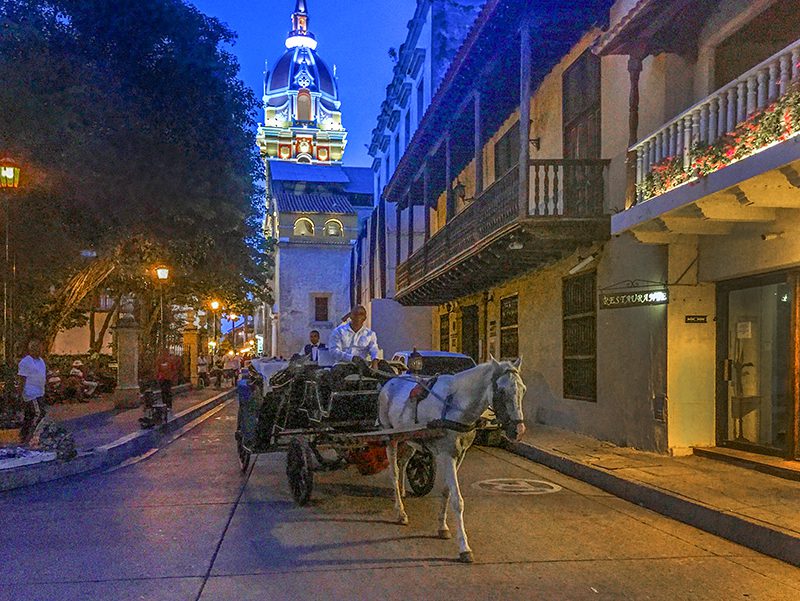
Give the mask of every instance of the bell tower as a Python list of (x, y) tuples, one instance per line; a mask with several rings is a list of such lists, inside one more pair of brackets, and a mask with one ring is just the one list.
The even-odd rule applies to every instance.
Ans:
[(292, 29), (288, 33), (285, 43), (286, 50), (271, 70), (265, 72), (264, 93), (264, 123), (259, 127), (257, 140), (263, 159), (276, 159), (318, 164), (341, 163), (346, 143), (347, 132), (342, 123), (335, 69), (331, 70), (316, 52), (318, 42), (309, 28), (310, 19), (306, 0), (297, 0), (295, 9), (291, 16)]

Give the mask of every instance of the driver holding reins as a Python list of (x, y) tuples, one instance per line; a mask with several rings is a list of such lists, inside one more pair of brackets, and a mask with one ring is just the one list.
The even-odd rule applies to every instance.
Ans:
[(338, 362), (350, 362), (355, 357), (371, 361), (370, 365), (373, 370), (378, 368), (378, 360), (379, 350), (376, 334), (364, 324), (368, 313), (363, 305), (356, 305), (350, 312), (350, 319), (333, 330), (329, 339), (328, 348), (334, 359)]

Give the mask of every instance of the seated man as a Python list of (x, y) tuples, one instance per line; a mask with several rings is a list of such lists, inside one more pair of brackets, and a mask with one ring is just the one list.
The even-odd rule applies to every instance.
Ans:
[(319, 358), (319, 350), (328, 350), (325, 344), (320, 342), (320, 334), (318, 330), (312, 330), (309, 335), (310, 343), (305, 345), (301, 354), (307, 357), (314, 362), (318, 362)]
[(335, 360), (339, 362), (351, 362), (354, 357), (369, 361), (372, 369), (377, 369), (379, 349), (376, 334), (365, 325), (367, 314), (365, 307), (357, 304), (350, 312), (350, 320), (336, 327), (330, 335), (328, 347)]

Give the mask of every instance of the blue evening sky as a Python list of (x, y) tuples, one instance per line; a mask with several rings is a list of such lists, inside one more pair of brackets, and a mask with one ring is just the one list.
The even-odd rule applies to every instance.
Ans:
[[(405, 39), (407, 23), (414, 14), (416, 0), (308, 0), (310, 28), (319, 42), (318, 53), (331, 67), (336, 63), (344, 126), (348, 129), (348, 142), (343, 161), (347, 165), (367, 166), (372, 164), (365, 145), (369, 143), (386, 87), (391, 80), (393, 64), (387, 53), (390, 47), (399, 48)], [(261, 99), (264, 65), (264, 59), (273, 66), (285, 50), (284, 42), (291, 25), (290, 16), (296, 4), (295, 0), (189, 0), (203, 12), (218, 18), (238, 34), (238, 41), (231, 49), (241, 64), (241, 77)]]

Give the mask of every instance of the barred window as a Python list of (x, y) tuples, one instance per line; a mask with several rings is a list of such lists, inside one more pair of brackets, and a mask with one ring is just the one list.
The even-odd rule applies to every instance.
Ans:
[(596, 355), (596, 273), (592, 272), (563, 280), (563, 369), (564, 397), (574, 399), (596, 402), (596, 382), (597, 378)]
[(504, 360), (517, 358), (519, 354), (518, 323), (518, 294), (501, 299), (500, 304), (500, 359)]
[(449, 314), (445, 314), (440, 316), (439, 339), (439, 346), (441, 351), (449, 351), (450, 321)]
[(509, 171), (518, 165), (519, 162), (520, 126), (518, 121), (496, 142), (494, 151), (495, 155), (494, 159), (495, 179), (499, 179)]

